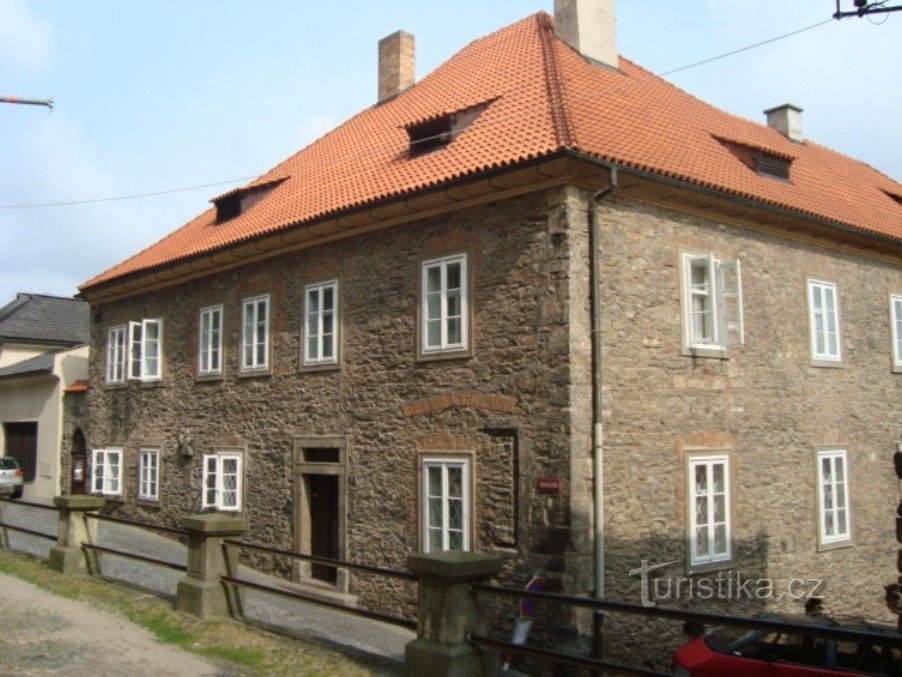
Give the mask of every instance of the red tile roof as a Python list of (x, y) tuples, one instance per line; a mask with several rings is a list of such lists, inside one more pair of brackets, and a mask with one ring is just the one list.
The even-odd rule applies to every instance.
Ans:
[(64, 393), (81, 393), (86, 392), (89, 388), (89, 381), (85, 380), (77, 380), (64, 389)]
[[(768, 127), (731, 115), (699, 100), (622, 57), (619, 72), (591, 64), (554, 35), (553, 20), (542, 11), (468, 45), (416, 85), (389, 102), (365, 110), (249, 184), (253, 187), (286, 178), (245, 214), (217, 226), (212, 208), (160, 241), (82, 285), (82, 289), (212, 251), (252, 238), (384, 199), (402, 195), (465, 176), (570, 149), (611, 162), (789, 210), (902, 242), (902, 206), (890, 195), (902, 193), (899, 183), (869, 166), (810, 141), (798, 145)], [(409, 139), (406, 129), (412, 124), (487, 103), (486, 111), (445, 149), (410, 159), (408, 153)], [(760, 176), (738, 159), (719, 139), (793, 159), (791, 184)]]

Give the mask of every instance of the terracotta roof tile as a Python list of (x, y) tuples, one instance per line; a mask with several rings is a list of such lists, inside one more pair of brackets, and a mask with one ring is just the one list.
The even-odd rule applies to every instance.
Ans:
[[(389, 102), (366, 109), (254, 181), (250, 186), (265, 185), (284, 178), (264, 199), (240, 216), (217, 226), (212, 208), (160, 241), (82, 285), (83, 290), (129, 274), (161, 266), (382, 199), (402, 195), (465, 176), (568, 149), (606, 160), (855, 228), (865, 232), (902, 239), (902, 206), (890, 195), (902, 193), (901, 185), (865, 164), (809, 141), (798, 145), (770, 128), (721, 111), (621, 57), (620, 72), (593, 65), (554, 36), (552, 18), (540, 12), (470, 44), (416, 85)], [(409, 125), (488, 103), (486, 109), (466, 130), (440, 151), (409, 158)], [(791, 182), (777, 181), (757, 174), (725, 148), (718, 138), (792, 158)]]

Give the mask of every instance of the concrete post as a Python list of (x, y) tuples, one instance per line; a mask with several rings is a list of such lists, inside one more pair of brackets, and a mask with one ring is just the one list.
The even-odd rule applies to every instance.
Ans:
[(220, 513), (187, 516), (181, 520), (181, 527), (188, 532), (188, 563), (187, 576), (177, 583), (176, 608), (202, 618), (219, 615), (226, 615), (233, 611), (237, 611), (238, 595), (231, 597), (226, 592), (233, 586), (224, 586), (220, 580), (220, 575), (237, 575), (237, 554), (234, 548), (223, 548), (223, 539), (242, 536), (248, 528), (246, 519)]
[(442, 552), (432, 554), (412, 555), (408, 556), (408, 567), (419, 579), (418, 638), (405, 646), (405, 670), (407, 675), (428, 675), (435, 677), (494, 675), (498, 673), (497, 657), (489, 657), (466, 641), (468, 633), (485, 634), (488, 623), (488, 614), (481, 609), (477, 596), (469, 587), (473, 583), (488, 580), (500, 571), (502, 563), (497, 557), (472, 552)]
[(88, 573), (95, 573), (99, 571), (99, 552), (82, 549), (82, 543), (95, 543), (97, 534), (96, 520), (88, 520), (85, 513), (102, 509), (105, 505), (105, 498), (88, 495), (63, 495), (54, 497), (54, 503), (58, 508), (58, 527), (57, 544), (51, 547), (49, 555), (49, 566), (62, 573), (72, 575)]

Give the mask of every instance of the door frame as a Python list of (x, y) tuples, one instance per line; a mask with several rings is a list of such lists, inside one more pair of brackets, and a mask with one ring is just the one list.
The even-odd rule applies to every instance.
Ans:
[[(306, 436), (293, 439), (293, 468), (292, 473), (293, 483), (293, 508), (292, 513), (294, 548), (297, 552), (310, 554), (312, 527), (305, 477), (313, 475), (338, 476), (338, 558), (347, 560), (347, 463), (348, 439), (344, 436)], [(331, 584), (312, 578), (310, 562), (297, 560), (292, 573), (295, 579), (301, 582), (316, 582), (323, 585)], [(339, 454), (336, 462), (309, 461), (304, 457), (307, 449), (336, 449)], [(338, 569), (334, 588), (347, 593), (349, 587), (350, 577), (347, 570)]]

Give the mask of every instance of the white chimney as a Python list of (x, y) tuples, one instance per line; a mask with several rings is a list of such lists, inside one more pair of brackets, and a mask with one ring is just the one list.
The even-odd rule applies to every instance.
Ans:
[(412, 34), (400, 30), (380, 40), (378, 44), (378, 99), (380, 103), (395, 97), (413, 85), (415, 81), (415, 42)]
[(615, 69), (619, 68), (616, 33), (616, 17), (614, 0), (554, 0), (555, 35), (591, 61)]
[(800, 143), (803, 141), (802, 126), (802, 119), (801, 114), (804, 110), (794, 105), (788, 103), (764, 111), (767, 121), (767, 126), (779, 132), (794, 142)]

